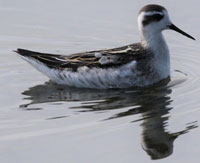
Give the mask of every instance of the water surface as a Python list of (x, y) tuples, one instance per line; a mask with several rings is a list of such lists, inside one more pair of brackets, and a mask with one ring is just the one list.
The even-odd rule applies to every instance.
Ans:
[(169, 31), (164, 32), (171, 54), (171, 81), (166, 85), (158, 85), (150, 88), (140, 89), (108, 90), (103, 90), (68, 88), (54, 84), (11, 51), (19, 47), (44, 52), (63, 54), (68, 54), (82, 51), (109, 48), (130, 44), (139, 40), (139, 36), (136, 23), (138, 10), (150, 1), (123, 0), (104, 0), (100, 1), (94, 0), (70, 0), (66, 1), (60, 0), (26, 0), (15, 1), (1, 0), (0, 5), (0, 17), (1, 21), (0, 34), (0, 92), (0, 162), (12, 163), (43, 162), (64, 162), (77, 163), (81, 162), (92, 163), (109, 163), (154, 162), (154, 161), (167, 163), (178, 162), (186, 163), (190, 162), (195, 163), (199, 161), (200, 142), (199, 144), (200, 98), (200, 48), (199, 43), (200, 35), (198, 31), (200, 27), (199, 20), (200, 13), (199, 11), (200, 1), (194, 0), (189, 1), (183, 0), (180, 4), (170, 0), (165, 2), (161, 1), (152, 1), (150, 2), (164, 5), (168, 10), (172, 20), (175, 24), (196, 38), (196, 43), (177, 33)]

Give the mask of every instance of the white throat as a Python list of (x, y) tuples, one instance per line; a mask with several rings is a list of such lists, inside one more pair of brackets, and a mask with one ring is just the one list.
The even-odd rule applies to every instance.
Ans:
[[(164, 50), (166, 55), (170, 53), (169, 52), (167, 45), (163, 36), (162, 33), (163, 30), (166, 29), (167, 24), (170, 22), (167, 11), (159, 12), (153, 11), (151, 12), (143, 12), (139, 14), (138, 20), (138, 24), (141, 40), (141, 42), (145, 47), (150, 48), (155, 52), (157, 52), (161, 50), (164, 52)], [(155, 14), (159, 14), (164, 16), (163, 20), (152, 22), (148, 23), (150, 24), (144, 25), (143, 26), (143, 22), (146, 16), (151, 16)]]
[(163, 79), (164, 78), (168, 77), (170, 73), (170, 56), (168, 47), (164, 38), (161, 30), (157, 30), (156, 25), (151, 25), (143, 27), (141, 26), (143, 25), (139, 24), (139, 29), (141, 40), (142, 45), (146, 48), (151, 50), (153, 52), (154, 56), (154, 63), (153, 63), (155, 67), (159, 72)]
[(155, 54), (156, 55), (160, 55), (160, 53), (161, 51), (163, 55), (169, 55), (169, 50), (165, 40), (162, 33), (160, 32), (162, 31), (158, 31), (148, 30), (148, 28), (144, 29), (140, 29), (141, 41), (142, 45), (146, 47), (146, 48), (150, 48)]
[(159, 72), (160, 76), (162, 76), (162, 78), (165, 78), (169, 76), (170, 74), (170, 56), (168, 47), (164, 38), (161, 32), (154, 33), (152, 32), (144, 32), (146, 33), (142, 33), (142, 37), (141, 39), (143, 45), (147, 48), (151, 49), (155, 56), (154, 63), (155, 67)]

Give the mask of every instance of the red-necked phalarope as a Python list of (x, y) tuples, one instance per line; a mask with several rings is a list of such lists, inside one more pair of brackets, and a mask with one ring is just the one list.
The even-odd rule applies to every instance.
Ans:
[(40, 53), (22, 49), (17, 49), (17, 53), (25, 60), (38, 70), (48, 76), (53, 81), (59, 84), (75, 87), (94, 88), (104, 89), (113, 88), (143, 87), (156, 83), (170, 76), (170, 57), (168, 47), (162, 34), (162, 30), (170, 29), (174, 30), (194, 40), (194, 38), (177, 27), (172, 24), (167, 11), (164, 7), (152, 4), (143, 7), (139, 12), (138, 21), (138, 25), (141, 38), (141, 42), (113, 49), (92, 51), (74, 54), (68, 56)]

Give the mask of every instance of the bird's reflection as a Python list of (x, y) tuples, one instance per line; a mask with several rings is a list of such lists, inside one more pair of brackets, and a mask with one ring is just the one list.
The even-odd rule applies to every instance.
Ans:
[(190, 125), (186, 126), (184, 130), (175, 133), (171, 133), (165, 130), (168, 125), (168, 121), (170, 117), (169, 113), (172, 108), (170, 104), (171, 104), (172, 100), (170, 97), (172, 91), (170, 86), (165, 83), (160, 84), (151, 88), (140, 89), (110, 90), (99, 90), (89, 89), (67, 88), (54, 84), (48, 81), (47, 83), (33, 87), (28, 90), (23, 92), (22, 94), (28, 96), (25, 98), (31, 100), (31, 103), (19, 106), (24, 109), (28, 109), (33, 104), (46, 103), (50, 102), (73, 101), (79, 101), (85, 104), (78, 107), (74, 107), (71, 109), (80, 109), (87, 112), (92, 111), (92, 112), (105, 110), (120, 109), (124, 108), (129, 107), (130, 109), (126, 111), (122, 111), (105, 120), (109, 120), (132, 115), (139, 114), (141, 118), (136, 121), (141, 121), (142, 132), (141, 136), (142, 142), (142, 147), (152, 159), (159, 159), (167, 157), (173, 153), (173, 143), (176, 138), (192, 129), (198, 126), (194, 123), (190, 123)]

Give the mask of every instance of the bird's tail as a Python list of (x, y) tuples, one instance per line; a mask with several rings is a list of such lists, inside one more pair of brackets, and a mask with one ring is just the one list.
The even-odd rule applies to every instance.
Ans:
[(64, 58), (64, 56), (60, 55), (51, 54), (45, 53), (36, 52), (24, 49), (18, 49), (15, 51), (14, 52), (18, 53), (21, 57), (32, 65), (36, 68), (38, 68), (33, 65), (32, 61), (33, 63), (33, 61), (38, 63), (39, 64), (43, 64), (43, 65), (48, 67), (51, 68), (55, 68), (55, 69), (59, 67), (61, 65), (67, 61)]
[(59, 65), (63, 64), (64, 62), (61, 58), (65, 57), (64, 56), (51, 54), (45, 53), (36, 52), (28, 50), (22, 49), (17, 49), (17, 50), (13, 52), (15, 52), (19, 54), (21, 58), (28, 62), (30, 64), (36, 69), (44, 74), (50, 78), (51, 80), (56, 81), (57, 77), (59, 74)]

